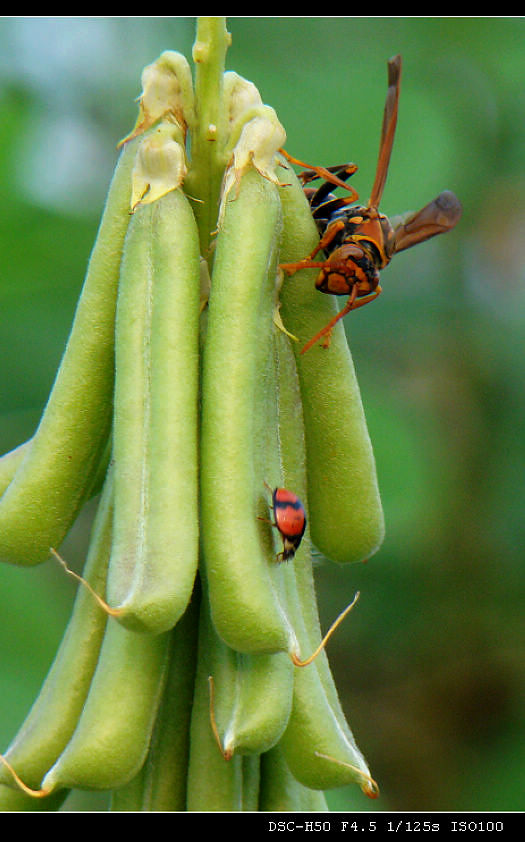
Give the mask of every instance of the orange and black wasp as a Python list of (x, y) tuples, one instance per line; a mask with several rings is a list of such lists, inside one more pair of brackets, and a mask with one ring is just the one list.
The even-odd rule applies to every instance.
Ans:
[[(328, 347), (333, 326), (349, 312), (374, 300), (381, 292), (379, 272), (387, 265), (395, 254), (437, 235), (451, 230), (459, 220), (462, 210), (459, 200), (452, 191), (444, 191), (419, 211), (409, 215), (394, 224), (378, 210), (386, 181), (397, 121), (402, 61), (398, 54), (388, 61), (388, 85), (376, 174), (369, 201), (366, 206), (350, 204), (358, 199), (358, 193), (345, 182), (358, 169), (354, 163), (326, 168), (312, 167), (298, 175), (304, 185), (320, 177), (324, 181), (318, 189), (304, 188), (321, 235), (318, 245), (308, 256), (298, 262), (281, 264), (281, 268), (290, 275), (303, 268), (320, 268), (315, 287), (322, 292), (335, 295), (348, 295), (348, 300), (339, 313), (305, 345), (300, 353), (304, 353), (325, 336), (324, 347)], [(333, 193), (334, 184), (350, 191), (350, 196), (338, 197)], [(303, 166), (309, 166), (280, 150), (290, 162)], [(319, 252), (324, 252), (325, 260), (315, 259)]]

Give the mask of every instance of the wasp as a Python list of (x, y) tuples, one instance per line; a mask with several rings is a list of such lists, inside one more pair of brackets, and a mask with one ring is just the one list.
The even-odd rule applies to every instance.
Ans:
[[(366, 206), (353, 204), (359, 197), (356, 191), (345, 182), (358, 170), (354, 163), (326, 168), (309, 166), (281, 150), (287, 160), (295, 164), (309, 168), (299, 175), (320, 233), (320, 241), (314, 250), (306, 257), (298, 262), (281, 264), (281, 268), (290, 275), (303, 268), (320, 268), (315, 287), (323, 293), (348, 296), (346, 303), (333, 319), (314, 336), (301, 350), (303, 354), (322, 338), (326, 336), (323, 346), (328, 347), (333, 326), (348, 313), (374, 300), (381, 292), (380, 271), (385, 268), (395, 254), (437, 235), (451, 230), (459, 220), (462, 210), (459, 200), (452, 191), (444, 191), (419, 211), (405, 216), (393, 224), (379, 209), (388, 171), (397, 121), (402, 62), (401, 56), (397, 55), (388, 61), (388, 87), (384, 112), (377, 168), (370, 198)], [(351, 196), (339, 197), (333, 193), (334, 185), (346, 188)], [(324, 180), (318, 189), (304, 186), (319, 177)], [(320, 252), (324, 252), (325, 260), (315, 259)]]

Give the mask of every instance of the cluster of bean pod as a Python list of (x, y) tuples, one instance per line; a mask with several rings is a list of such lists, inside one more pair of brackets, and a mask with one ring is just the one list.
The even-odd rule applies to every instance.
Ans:
[[(66, 350), (40, 423), (32, 439), (0, 460), (0, 560), (27, 567), (46, 561), (68, 532), (86, 501), (99, 494), (83, 577), (61, 645), (39, 695), (0, 764), (0, 810), (57, 809), (71, 789), (110, 790), (112, 810), (238, 811), (327, 810), (324, 790), (356, 782), (369, 797), (378, 791), (344, 716), (322, 642), (312, 571), (312, 545), (335, 563), (367, 559), (382, 543), (383, 521), (373, 455), (351, 357), (342, 327), (335, 328), (330, 346), (299, 355), (299, 348), (335, 313), (335, 302), (315, 291), (313, 270), (300, 271), (284, 282), (278, 263), (295, 261), (310, 253), (318, 237), (302, 187), (278, 149), (283, 139), (278, 124), (252, 85), (234, 74), (225, 74), (230, 131), (214, 247), (209, 253), (199, 241), (196, 201), (186, 186), (186, 133), (196, 124), (185, 58), (166, 52), (155, 65), (172, 84), (142, 100), (138, 126), (122, 146)], [(307, 529), (293, 560), (278, 564), (280, 534), (273, 528), (269, 488), (285, 487), (299, 496), (307, 512)]]

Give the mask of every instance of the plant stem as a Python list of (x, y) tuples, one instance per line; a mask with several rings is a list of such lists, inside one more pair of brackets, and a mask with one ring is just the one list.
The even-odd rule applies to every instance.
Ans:
[(198, 17), (196, 38), (193, 48), (193, 58), (196, 66), (195, 99), (196, 125), (191, 138), (191, 165), (185, 184), (187, 193), (195, 200), (194, 209), (199, 229), (202, 255), (207, 258), (209, 252), (211, 236), (216, 226), (221, 183), (225, 165), (224, 150), (227, 138), (228, 125), (223, 100), (223, 81), (226, 53), (232, 39), (226, 30), (226, 17)]

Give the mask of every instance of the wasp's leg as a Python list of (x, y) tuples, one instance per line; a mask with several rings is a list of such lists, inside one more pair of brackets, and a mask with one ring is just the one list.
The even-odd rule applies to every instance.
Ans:
[[(282, 147), (279, 151), (288, 162), (306, 168), (298, 177), (302, 181), (303, 186), (313, 180), (320, 178), (329, 185), (342, 187), (351, 193), (351, 197), (348, 201), (354, 201), (358, 199), (358, 194), (353, 187), (346, 184), (346, 180), (358, 170), (357, 165), (350, 163), (330, 167), (326, 167), (311, 165), (290, 156)], [(327, 195), (331, 188), (327, 186), (325, 193)], [(324, 184), (319, 190), (324, 190), (325, 186)]]
[(279, 267), (291, 275), (303, 268), (330, 268), (330, 264), (326, 261), (315, 261), (313, 259), (318, 252), (324, 250), (333, 240), (339, 231), (345, 227), (344, 220), (338, 220), (329, 225), (317, 245), (308, 256), (294, 263), (287, 263), (279, 264)]
[(301, 162), (296, 162), (300, 165), (307, 166), (310, 168), (302, 171), (298, 176), (304, 185), (321, 177), (324, 183), (315, 192), (316, 197), (324, 198), (333, 190), (334, 186), (343, 187), (353, 195), (346, 201), (352, 201), (358, 198), (357, 192), (345, 182), (358, 170), (357, 164), (349, 163), (327, 167), (313, 166), (308, 165)]
[(329, 347), (332, 331), (335, 324), (352, 310), (357, 309), (374, 300), (383, 290), (379, 285), (374, 292), (357, 300), (357, 286), (354, 286), (350, 295), (345, 305), (337, 315), (303, 347), (300, 353), (303, 354), (307, 351), (320, 339), (324, 336), (325, 340), (322, 345), (325, 348)]
[[(334, 205), (333, 210), (357, 201), (359, 195), (356, 190), (345, 183), (341, 185), (340, 181), (346, 182), (347, 179), (356, 172), (357, 166), (353, 164), (346, 164), (327, 168), (323, 171), (335, 175), (336, 180), (324, 176), (323, 184), (316, 190), (309, 188), (310, 195), (309, 200), (312, 207), (317, 207), (323, 204), (327, 198), (331, 198), (330, 205)], [(343, 186), (351, 194), (344, 197), (334, 197), (333, 192), (334, 186)], [(313, 176), (308, 181), (315, 180), (313, 179), (319, 177), (315, 171), (305, 173), (301, 173), (300, 176), (308, 175), (313, 172)], [(303, 185), (308, 182), (303, 181)]]

